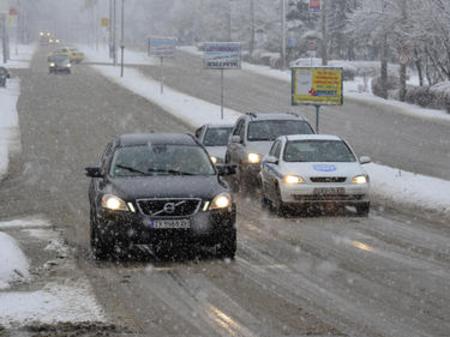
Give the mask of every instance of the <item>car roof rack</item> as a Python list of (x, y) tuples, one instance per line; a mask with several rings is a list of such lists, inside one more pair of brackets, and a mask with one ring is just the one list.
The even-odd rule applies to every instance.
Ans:
[(296, 116), (294, 117), (302, 118), (298, 113), (294, 112), (288, 112), (285, 114)]
[(253, 112), (246, 112), (246, 116), (247, 115), (253, 118), (257, 118), (257, 115)]

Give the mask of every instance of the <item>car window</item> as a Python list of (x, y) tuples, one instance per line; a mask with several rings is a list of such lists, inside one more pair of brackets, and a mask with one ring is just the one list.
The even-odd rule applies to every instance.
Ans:
[(336, 140), (304, 140), (300, 141), (291, 141), (286, 144), (283, 161), (290, 162), (356, 162), (356, 158), (345, 142)]
[(150, 175), (148, 176), (167, 175), (178, 175), (182, 174), (191, 175), (215, 175), (215, 170), (210, 161), (207, 154), (202, 147), (186, 145), (157, 145), (145, 145), (121, 147), (115, 151), (110, 172), (111, 176), (116, 177), (137, 176)]
[(236, 136), (240, 135), (240, 131), (242, 126), (244, 122), (244, 120), (242, 119), (240, 120), (239, 120), (233, 132), (233, 135)]
[(284, 135), (305, 134), (312, 134), (314, 133), (310, 126), (307, 122), (299, 120), (264, 120), (260, 121), (253, 121), (249, 123), (247, 138), (250, 141), (272, 141), (280, 136)]
[[(278, 158), (280, 153), (279, 154), (280, 141), (276, 141), (272, 146), (271, 151), (270, 149), (269, 155), (274, 157)], [(277, 155), (278, 152), (278, 157)]]
[(208, 128), (204, 137), (203, 141), (203, 145), (208, 146), (226, 146), (228, 143), (229, 138), (232, 131), (232, 127), (221, 127), (219, 128)]
[(281, 151), (282, 144), (281, 141), (277, 141), (277, 145), (275, 149), (274, 157), (278, 159), (279, 159)]

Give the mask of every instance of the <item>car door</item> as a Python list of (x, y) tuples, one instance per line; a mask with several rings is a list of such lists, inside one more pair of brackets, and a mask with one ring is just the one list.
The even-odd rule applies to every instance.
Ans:
[[(277, 197), (278, 180), (278, 176), (277, 172), (279, 172), (278, 168), (279, 164), (269, 163), (265, 163), (265, 172), (266, 176), (265, 181), (266, 190), (268, 195), (271, 200), (275, 200), (278, 196)], [(279, 161), (280, 159), (282, 144), (281, 140), (275, 141), (269, 154), (275, 158)]]

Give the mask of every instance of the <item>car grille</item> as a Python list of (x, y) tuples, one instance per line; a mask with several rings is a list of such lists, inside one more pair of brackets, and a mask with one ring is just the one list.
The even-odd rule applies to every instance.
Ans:
[(363, 195), (354, 195), (336, 194), (324, 195), (318, 194), (316, 195), (295, 195), (293, 196), (296, 201), (306, 202), (313, 201), (351, 201), (360, 200), (365, 196)]
[(201, 203), (201, 199), (147, 199), (143, 200), (137, 200), (137, 204), (139, 208), (142, 213), (149, 216), (160, 217), (185, 217), (194, 215), (198, 210)]
[(311, 177), (310, 180), (314, 183), (342, 183), (346, 181), (348, 179), (345, 177)]

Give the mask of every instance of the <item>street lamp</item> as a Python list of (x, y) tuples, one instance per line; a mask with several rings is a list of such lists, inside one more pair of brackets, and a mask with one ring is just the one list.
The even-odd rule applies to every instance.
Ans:
[(122, 0), (121, 17), (121, 47), (120, 45), (121, 51), (121, 77), (123, 77), (124, 73), (124, 48), (125, 50), (124, 42), (125, 22), (124, 23), (125, 13), (125, 0)]

